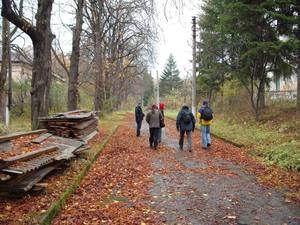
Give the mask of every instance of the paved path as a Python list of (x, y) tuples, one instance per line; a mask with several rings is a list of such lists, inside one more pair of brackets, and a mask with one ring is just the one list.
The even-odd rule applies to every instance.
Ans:
[[(242, 150), (214, 138), (210, 151), (204, 152), (200, 146), (200, 136), (197, 130), (193, 135), (193, 153), (188, 152), (185, 145), (184, 152), (178, 149), (177, 133), (175, 127), (174, 121), (166, 120), (167, 130), (162, 144), (155, 150), (149, 149), (148, 138), (148, 126), (143, 124), (141, 137), (135, 137), (135, 128), (132, 115), (128, 115), (125, 121), (118, 129), (101, 153), (91, 169), (85, 177), (80, 186), (68, 201), (63, 211), (54, 221), (53, 225), (70, 224), (85, 224), (89, 225), (108, 224), (133, 224), (137, 225), (152, 224), (158, 225), (163, 224), (187, 224), (200, 225), (231, 224), (259, 224), (282, 225), (286, 224), (295, 225), (300, 225), (300, 206), (293, 203), (285, 202), (281, 192), (263, 186), (256, 181), (256, 177), (245, 170), (244, 161), (234, 161), (234, 157), (241, 154)], [(250, 158), (246, 155), (240, 158)]]
[[(284, 200), (281, 193), (274, 190), (265, 188), (256, 182), (256, 178), (248, 173), (241, 167), (229, 161), (211, 156), (209, 152), (205, 152), (198, 146), (194, 143), (194, 147), (194, 152), (190, 154), (187, 150), (181, 151), (178, 147), (178, 141), (175, 136), (167, 133), (174, 133), (175, 126), (170, 121), (161, 148), (167, 147), (168, 151), (163, 151), (153, 157), (152, 162), (156, 172), (153, 177), (154, 181), (154, 185), (150, 192), (154, 199), (151, 203), (157, 211), (161, 213), (164, 218), (164, 222), (168, 224), (202, 224), (206, 225), (211, 224), (270, 224), (274, 225), (291, 224), (295, 225), (300, 223), (300, 210), (299, 206), (284, 202)], [(144, 124), (142, 133), (143, 137), (148, 135), (147, 125)], [(193, 138), (194, 142), (198, 139), (199, 145), (199, 131), (195, 131)], [(215, 151), (214, 147), (209, 151)]]

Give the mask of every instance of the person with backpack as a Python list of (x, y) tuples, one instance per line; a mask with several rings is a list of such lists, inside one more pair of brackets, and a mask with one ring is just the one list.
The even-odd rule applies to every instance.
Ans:
[(183, 150), (184, 138), (185, 132), (187, 136), (188, 148), (189, 152), (193, 151), (192, 150), (192, 141), (191, 132), (194, 132), (195, 126), (196, 121), (194, 116), (187, 105), (183, 105), (177, 116), (176, 123), (176, 127), (178, 132), (180, 132), (180, 136), (179, 143), (180, 150)]
[(210, 127), (211, 123), (212, 125), (213, 116), (213, 112), (211, 108), (209, 106), (208, 101), (204, 100), (202, 105), (200, 109), (198, 110), (197, 117), (201, 128), (202, 142), (202, 148), (205, 149), (209, 149), (207, 148), (211, 146)]
[(150, 136), (149, 139), (150, 148), (152, 149), (153, 147), (155, 150), (157, 149), (158, 141), (159, 130), (161, 125), (162, 120), (162, 116), (160, 112), (159, 113), (158, 108), (155, 104), (151, 106), (151, 111), (147, 113), (146, 118), (146, 120), (149, 125)]
[(141, 107), (141, 103), (138, 103), (135, 109), (135, 114), (136, 126), (137, 124), (136, 128), (137, 128), (136, 132), (136, 136), (138, 137), (140, 136), (140, 132), (144, 115), (143, 111)]

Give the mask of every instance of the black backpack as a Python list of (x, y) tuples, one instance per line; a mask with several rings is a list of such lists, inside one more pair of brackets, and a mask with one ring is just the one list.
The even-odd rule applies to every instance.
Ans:
[(185, 124), (189, 124), (192, 120), (191, 113), (189, 112), (184, 112), (183, 117), (183, 121)]
[(202, 115), (201, 113), (201, 118), (206, 121), (209, 121), (213, 119), (213, 113), (212, 109), (208, 106), (206, 106), (203, 110)]

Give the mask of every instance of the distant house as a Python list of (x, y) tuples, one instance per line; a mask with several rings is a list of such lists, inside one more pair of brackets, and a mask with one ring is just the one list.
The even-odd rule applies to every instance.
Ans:
[[(293, 74), (290, 78), (286, 79), (282, 78), (274, 79), (270, 82), (270, 85), (267, 91), (268, 97), (272, 100), (288, 99), (289, 100), (296, 100), (297, 92), (297, 78), (296, 74)], [(272, 74), (268, 77), (272, 78)]]
[[(13, 51), (11, 53), (12, 73), (12, 79), (15, 81), (21, 81), (26, 79), (30, 79), (32, 76), (32, 56), (29, 54), (25, 57), (21, 54), (17, 52)], [(67, 80), (65, 78), (55, 73), (53, 73), (53, 77), (55, 81), (58, 81), (63, 83)], [(2, 63), (2, 51), (0, 48), (0, 67)]]
[[(15, 81), (19, 81), (23, 79), (27, 79), (31, 77), (32, 75), (32, 65), (20, 54), (16, 52), (11, 52), (12, 73), (12, 79)], [(2, 52), (0, 48), (0, 66), (2, 63)]]

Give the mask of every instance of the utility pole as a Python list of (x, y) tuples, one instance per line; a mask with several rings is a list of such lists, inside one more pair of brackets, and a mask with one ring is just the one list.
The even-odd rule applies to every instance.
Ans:
[(194, 115), (195, 117), (196, 113), (196, 79), (196, 19), (195, 15), (192, 19), (192, 28), (193, 46), (193, 61), (192, 78), (192, 112)]
[(157, 94), (156, 98), (157, 96), (156, 103), (157, 101), (157, 106), (159, 106), (159, 81), (158, 70), (156, 71), (157, 79)]

